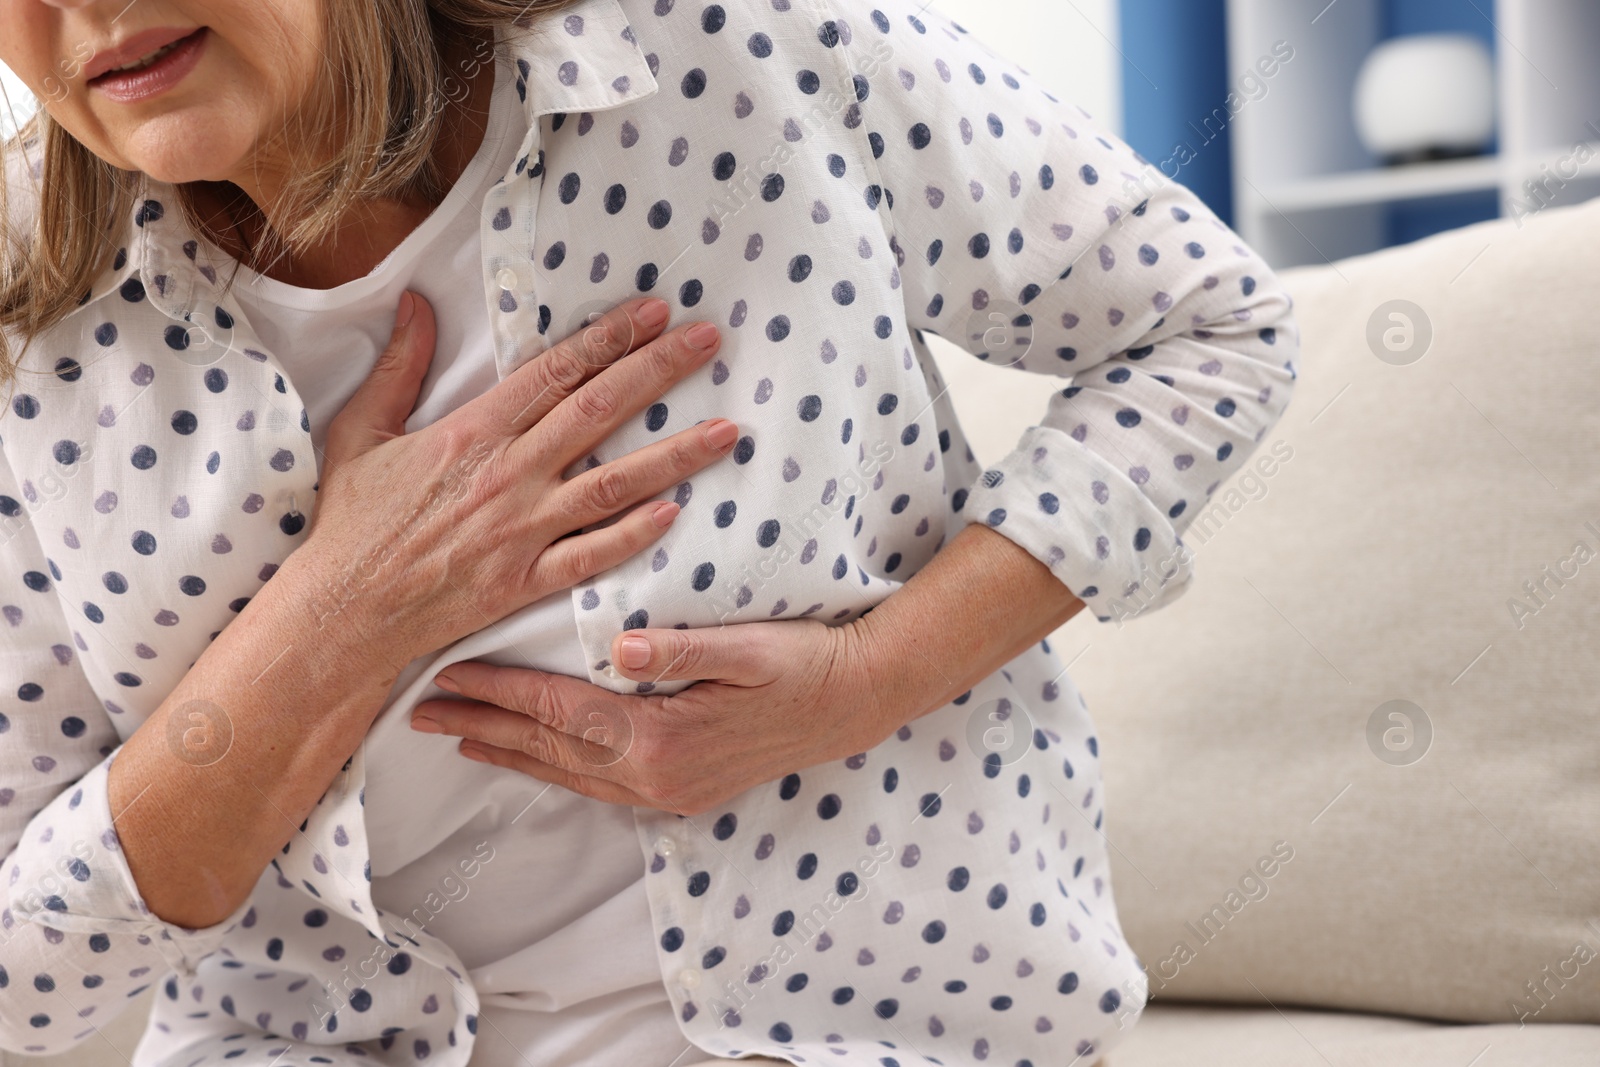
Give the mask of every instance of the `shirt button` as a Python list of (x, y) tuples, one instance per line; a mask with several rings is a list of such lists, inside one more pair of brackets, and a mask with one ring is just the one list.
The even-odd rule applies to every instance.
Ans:
[(663, 857), (669, 857), (675, 852), (676, 844), (673, 839), (666, 837), (662, 837), (655, 842), (655, 851)]
[(495, 277), (496, 284), (503, 290), (508, 291), (516, 290), (519, 286), (519, 280), (515, 271), (508, 267), (502, 267), (497, 273)]
[(679, 972), (678, 977), (679, 983), (686, 989), (695, 989), (700, 985), (702, 976), (699, 970), (692, 968), (687, 968)]

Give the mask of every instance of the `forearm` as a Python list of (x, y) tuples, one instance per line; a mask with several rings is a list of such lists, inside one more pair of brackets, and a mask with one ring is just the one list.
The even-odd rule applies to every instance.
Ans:
[(884, 717), (874, 725), (883, 736), (952, 700), (1064, 624), (1085, 605), (1041, 561), (1002, 534), (980, 524), (969, 524), (898, 590), (851, 626), (879, 695), (873, 708)]
[(296, 564), (297, 553), (216, 639), (154, 714), (127, 741), (109, 769), (108, 796), (121, 847), (147, 907), (162, 920), (198, 930), (230, 916), (248, 896), (268, 862), (292, 836), (361, 741), (396, 679), (394, 668), (369, 651), (381, 642), (365, 640), (353, 612), (325, 628), (312, 608), (317, 590), (310, 569)]

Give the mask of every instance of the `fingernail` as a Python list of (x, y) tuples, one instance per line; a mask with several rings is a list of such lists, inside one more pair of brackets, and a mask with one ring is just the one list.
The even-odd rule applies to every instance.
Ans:
[(631, 669), (641, 669), (649, 663), (651, 647), (647, 639), (635, 636), (624, 638), (620, 644), (620, 658), (624, 667)]
[(718, 419), (706, 432), (708, 441), (715, 447), (720, 449), (729, 447), (737, 440), (738, 432), (737, 425), (728, 420)]
[(703, 350), (710, 347), (718, 336), (718, 329), (712, 323), (700, 323), (690, 328), (686, 333), (686, 339), (692, 347)]
[(460, 692), (458, 684), (450, 677), (444, 674), (440, 674), (435, 677), (434, 684), (440, 688), (450, 692), (458, 693)]
[(638, 318), (640, 322), (647, 326), (653, 327), (662, 324), (668, 318), (669, 306), (665, 301), (657, 299), (650, 299), (638, 310)]
[(675, 502), (663, 502), (656, 507), (652, 514), (652, 522), (656, 527), (664, 529), (672, 523), (681, 509)]
[(415, 302), (411, 293), (407, 291), (402, 294), (399, 303), (395, 323), (396, 329), (403, 329), (407, 327), (413, 316), (415, 308)]
[(479, 749), (467, 747), (459, 749), (461, 755), (472, 760), (485, 763), (489, 762), (485, 754)]
[(442, 733), (442, 727), (437, 721), (424, 715), (419, 714), (412, 717), (410, 725), (414, 731), (431, 734)]

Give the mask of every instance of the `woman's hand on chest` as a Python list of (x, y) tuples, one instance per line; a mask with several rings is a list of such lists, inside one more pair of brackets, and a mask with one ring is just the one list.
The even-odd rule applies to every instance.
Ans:
[[(715, 328), (661, 331), (668, 308), (659, 300), (630, 301), (525, 365), (497, 386), (416, 433), (403, 433), (433, 354), (434, 328), (431, 308), (421, 296), (404, 295), (393, 339), (362, 387), (329, 426), (325, 464), (310, 534), (288, 562), (328, 590), (317, 607), (324, 626), (331, 618), (372, 638), (364, 643), (395, 670), (552, 593), (568, 588), (630, 557), (659, 538), (678, 512), (677, 504), (649, 499), (731, 452), (739, 429), (726, 419), (713, 419), (566, 480), (562, 474), (647, 403), (706, 362), (719, 347)], [(586, 533), (575, 532), (620, 515), (619, 521)]]

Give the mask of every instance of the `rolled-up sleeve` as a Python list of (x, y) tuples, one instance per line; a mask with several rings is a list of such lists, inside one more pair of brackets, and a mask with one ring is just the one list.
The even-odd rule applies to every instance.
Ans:
[(1266, 263), (1188, 189), (1169, 180), (1080, 109), (1055, 99), (1026, 72), (993, 52), (933, 7), (901, 0), (847, 0), (855, 101), (846, 119), (870, 139), (877, 169), (869, 194), (886, 202), (909, 323), (995, 364), (1063, 378), (1038, 424), (1024, 427), (1017, 448), (950, 495), (950, 506), (968, 522), (983, 522), (1036, 556), (1103, 621), (1120, 620), (1167, 604), (1187, 587), (1195, 561), (1180, 535), (1221, 483), (1243, 463), (1284, 411), (1292, 393), (1299, 342), (1290, 298)]
[(0, 755), (0, 937), (0, 1049), (46, 1055), (71, 1048), (118, 1014), (143, 989), (172, 970), (188, 974), (248, 912), (248, 901), (222, 923), (195, 932), (160, 920), (146, 908), (118, 842), (108, 798), (107, 775), (120, 743), (109, 713), (91, 688), (77, 659), (80, 651), (54, 589), (51, 564), (40, 548), (30, 517), (35, 505), (20, 489), (0, 454)]

